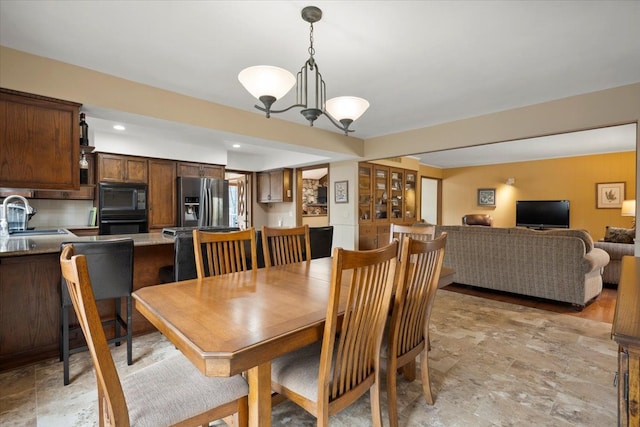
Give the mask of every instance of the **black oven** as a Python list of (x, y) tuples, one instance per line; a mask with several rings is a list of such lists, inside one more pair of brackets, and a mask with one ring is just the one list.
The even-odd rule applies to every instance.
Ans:
[(147, 210), (147, 186), (143, 184), (113, 183), (104, 183), (99, 183), (99, 234), (103, 235), (148, 233)]

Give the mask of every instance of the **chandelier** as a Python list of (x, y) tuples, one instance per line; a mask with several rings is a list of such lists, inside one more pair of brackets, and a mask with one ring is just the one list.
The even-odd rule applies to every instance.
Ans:
[[(362, 98), (351, 96), (342, 96), (326, 100), (326, 85), (320, 73), (314, 58), (313, 35), (313, 24), (322, 18), (322, 10), (311, 5), (303, 9), (301, 13), (302, 19), (310, 24), (310, 46), (308, 50), (310, 56), (296, 76), (284, 69), (278, 67), (262, 65), (249, 67), (241, 71), (237, 77), (246, 90), (263, 103), (265, 107), (254, 105), (259, 110), (265, 112), (268, 119), (272, 113), (281, 113), (296, 107), (302, 108), (301, 113), (309, 122), (311, 127), (317, 118), (324, 114), (335, 126), (343, 131), (345, 135), (355, 130), (348, 129), (351, 123), (360, 117), (369, 107), (369, 102)], [(296, 88), (296, 103), (284, 109), (278, 110), (271, 110), (273, 104), (288, 93), (295, 84)], [(309, 87), (312, 87), (312, 95), (315, 99), (309, 104)]]

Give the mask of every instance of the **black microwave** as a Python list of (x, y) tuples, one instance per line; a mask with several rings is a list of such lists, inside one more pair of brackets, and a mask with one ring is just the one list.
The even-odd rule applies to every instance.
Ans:
[(107, 216), (120, 216), (146, 218), (147, 210), (147, 186), (143, 184), (115, 183), (99, 183), (99, 207), (101, 219)]

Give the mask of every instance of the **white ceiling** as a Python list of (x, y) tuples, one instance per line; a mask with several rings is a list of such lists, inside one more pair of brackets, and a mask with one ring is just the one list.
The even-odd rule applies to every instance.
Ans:
[[(314, 1), (323, 11), (323, 19), (314, 26), (315, 57), (327, 85), (328, 96), (353, 95), (368, 98), (372, 107), (353, 125), (355, 136), (365, 139), (633, 83), (640, 82), (640, 1)], [(237, 81), (238, 72), (249, 65), (271, 64), (296, 72), (308, 57), (309, 27), (300, 17), (300, 11), (309, 1), (25, 1), (1, 0), (0, 5), (0, 45), (17, 49), (210, 101), (262, 114), (252, 108), (255, 101)], [(241, 137), (200, 130), (193, 132), (211, 144), (212, 137), (220, 144), (244, 142)], [(280, 116), (302, 124), (305, 119), (295, 110)], [(325, 118), (319, 118), (314, 126), (337, 131)], [(276, 103), (286, 107), (293, 102), (286, 98)], [(449, 161), (426, 158), (430, 164)], [(331, 160), (331, 155), (307, 163)], [(251, 151), (261, 145), (248, 141)], [(628, 142), (635, 148), (635, 138)]]

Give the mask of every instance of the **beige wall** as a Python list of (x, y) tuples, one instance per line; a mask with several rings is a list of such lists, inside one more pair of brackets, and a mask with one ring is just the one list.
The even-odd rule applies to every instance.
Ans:
[[(630, 152), (513, 163), (473, 167), (453, 168), (443, 170), (443, 224), (461, 224), (461, 216), (470, 213), (486, 213), (493, 216), (495, 227), (515, 227), (515, 200), (547, 200), (568, 199), (570, 203), (570, 227), (587, 229), (595, 240), (604, 237), (605, 226), (631, 227), (632, 218), (620, 216), (620, 209), (596, 209), (595, 188), (597, 182), (626, 182), (626, 199), (635, 199), (636, 187), (636, 151)], [(477, 207), (477, 188), (496, 188), (496, 208)], [(515, 186), (505, 185), (508, 177), (515, 177)]]
[(365, 157), (369, 159), (377, 159), (435, 151), (451, 148), (470, 146), (563, 133), (629, 123), (637, 123), (640, 118), (640, 83), (628, 85), (551, 101), (533, 105), (426, 127), (409, 131), (367, 139), (365, 143)]
[(266, 120), (263, 115), (245, 111), (164, 90), (72, 65), (0, 46), (0, 87), (77, 102), (102, 108), (188, 124), (251, 137), (260, 138), (321, 150), (361, 156), (364, 151), (362, 139), (282, 120), (274, 117)]

